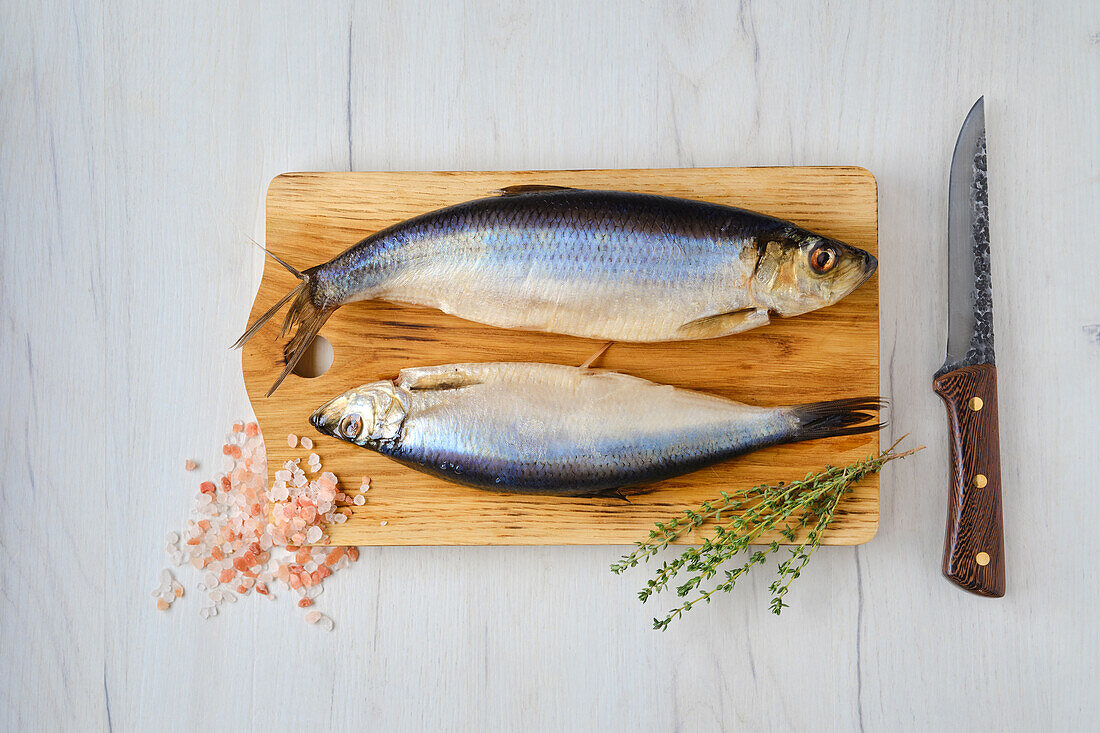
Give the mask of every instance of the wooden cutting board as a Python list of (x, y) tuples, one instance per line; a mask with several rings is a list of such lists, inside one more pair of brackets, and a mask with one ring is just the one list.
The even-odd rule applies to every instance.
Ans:
[[(329, 527), (332, 544), (375, 545), (560, 544), (628, 544), (646, 536), (655, 521), (666, 520), (726, 490), (799, 478), (830, 463), (838, 465), (877, 451), (878, 435), (852, 436), (773, 447), (658, 485), (656, 491), (629, 499), (541, 497), (497, 494), (449, 484), (391, 461), (378, 454), (317, 433), (306, 420), (316, 407), (347, 388), (394, 375), (403, 367), (479, 361), (536, 361), (579, 365), (600, 348), (602, 342), (567, 336), (491, 328), (427, 309), (365, 301), (340, 308), (320, 331), (335, 351), (331, 368), (316, 379), (291, 375), (270, 399), (263, 396), (282, 368), (281, 315), (268, 323), (243, 349), (245, 384), (267, 444), (270, 475), (287, 460), (310, 452), (287, 447), (287, 434), (311, 436), (325, 469), (334, 472), (344, 488), (356, 489), (365, 474), (373, 479), (367, 502), (346, 523)], [(870, 171), (856, 167), (587, 170), (588, 171), (288, 173), (275, 178), (268, 189), (266, 247), (300, 270), (327, 260), (376, 230), (433, 209), (488, 195), (507, 185), (538, 183), (656, 193), (735, 205), (783, 218), (877, 254), (877, 185)], [(836, 306), (714, 341), (615, 345), (594, 365), (762, 406), (879, 394), (878, 275)], [(829, 544), (859, 544), (872, 538), (878, 526), (878, 476), (865, 480), (844, 503), (823, 541)], [(249, 323), (297, 284), (293, 277), (268, 259)]]

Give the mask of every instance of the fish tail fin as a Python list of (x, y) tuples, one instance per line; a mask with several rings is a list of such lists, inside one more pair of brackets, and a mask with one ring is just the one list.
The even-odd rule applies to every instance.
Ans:
[(886, 422), (867, 422), (877, 419), (879, 411), (887, 405), (886, 401), (876, 397), (860, 397), (810, 403), (789, 408), (797, 423), (794, 440), (799, 441), (830, 437), (853, 435), (875, 432), (886, 426)]
[(274, 260), (292, 274), (300, 280), (307, 280), (306, 276), (274, 253), (267, 249), (253, 238), (248, 236), (249, 241)]
[(253, 337), (258, 330), (279, 311), (286, 302), (306, 288), (306, 283), (303, 282), (283, 296), (276, 304), (263, 314), (256, 319), (246, 330), (238, 340), (233, 344), (231, 348), (240, 348)]
[(285, 295), (271, 308), (255, 320), (232, 346), (231, 348), (239, 348), (252, 338), (259, 329), (278, 312), (285, 303), (300, 292), (308, 288), (309, 281), (308, 277), (268, 250), (258, 243), (255, 239), (248, 237), (249, 241), (281, 265), (302, 282), (299, 285)]
[(325, 322), (337, 306), (317, 306), (313, 297), (314, 281), (308, 273), (302, 273), (249, 237), (249, 240), (301, 281), (298, 286), (288, 292), (272, 307), (254, 321), (234, 344), (233, 348), (240, 348), (289, 301), (293, 299), (281, 328), (281, 336), (285, 336), (293, 328), (294, 334), (284, 349), (285, 367), (265, 396), (271, 396), (295, 367)]
[(296, 295), (286, 315), (281, 332), (284, 336), (293, 329), (294, 333), (284, 348), (284, 369), (265, 395), (270, 397), (299, 362), (323, 325), (335, 310), (337, 306), (320, 306), (314, 303), (308, 279), (289, 295)]

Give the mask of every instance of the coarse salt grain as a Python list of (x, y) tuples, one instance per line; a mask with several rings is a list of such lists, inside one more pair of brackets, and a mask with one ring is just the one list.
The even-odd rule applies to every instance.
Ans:
[[(323, 525), (345, 522), (350, 509), (338, 509), (333, 500), (344, 498), (335, 475), (328, 471), (312, 481), (300, 467), (301, 457), (286, 462), (272, 487), (267, 487), (266, 458), (263, 440), (256, 423), (236, 423), (221, 449), (227, 460), (225, 473), (201, 484), (185, 533), (166, 533), (166, 551), (176, 566), (188, 564), (203, 573), (197, 587), (207, 595), (199, 612), (204, 619), (215, 617), (221, 604), (237, 602), (235, 592), (246, 596), (252, 589), (271, 600), (276, 600), (271, 583), (278, 581), (297, 591), (306, 608), (323, 590), (321, 582), (359, 556), (357, 548), (343, 549), (335, 563), (324, 562), (330, 551), (321, 547), (305, 550), (300, 561), (287, 568), (297, 544), (327, 542)], [(165, 569), (153, 594), (159, 609), (184, 595), (184, 587)], [(312, 452), (306, 461), (313, 474), (320, 472), (320, 457)], [(318, 612), (315, 622), (330, 630), (335, 627), (332, 619)], [(302, 437), (301, 448), (312, 451), (313, 441)], [(288, 446), (297, 447), (299, 439), (288, 435)], [(369, 479), (364, 477), (364, 486), (369, 486)]]
[(353, 501), (355, 505), (360, 506), (365, 505), (365, 497), (361, 494), (354, 496)]
[(185, 462), (185, 470), (189, 471), (193, 471), (197, 468), (197, 464), (194, 460), (188, 459)]
[(297, 447), (298, 443), (298, 436), (292, 434), (288, 434), (287, 439), (288, 446), (291, 448)]

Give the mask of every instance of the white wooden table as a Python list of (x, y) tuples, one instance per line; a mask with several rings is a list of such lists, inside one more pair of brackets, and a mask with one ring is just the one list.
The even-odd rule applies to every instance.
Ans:
[[(0, 413), (4, 478), (0, 485), (0, 728), (7, 730), (144, 730), (505, 729), (528, 730), (1086, 729), (1099, 715), (1100, 593), (1095, 579), (1100, 353), (1100, 6), (1096, 2), (799, 4), (479, 3), (303, 4), (131, 3), (0, 3)], [(193, 595), (162, 615), (148, 595), (165, 560), (163, 533), (184, 520), (197, 477), (181, 470), (187, 456), (216, 467), (222, 433), (235, 418), (249, 415), (237, 352), (226, 348), (241, 331), (262, 265), (244, 235), (263, 238), (263, 196), (270, 177), (287, 170), (633, 167), (859, 163), (877, 175), (881, 196), (882, 388), (892, 402), (890, 435), (907, 431), (928, 450), (884, 472), (880, 534), (867, 546), (820, 551), (778, 620), (766, 610), (768, 572), (660, 634), (634, 595), (644, 576), (611, 577), (618, 548), (373, 548), (328, 586), (322, 605), (338, 622), (333, 635), (305, 625), (297, 608), (248, 599), (203, 623)], [(944, 409), (929, 383), (945, 352), (946, 176), (951, 149), (964, 115), (980, 94), (986, 94), (1009, 595), (998, 601), (967, 595), (940, 577), (947, 457)]]

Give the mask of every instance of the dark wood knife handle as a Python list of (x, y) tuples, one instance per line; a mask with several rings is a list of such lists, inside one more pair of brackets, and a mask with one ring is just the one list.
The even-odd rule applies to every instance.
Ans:
[(958, 368), (934, 379), (934, 388), (946, 404), (950, 427), (950, 497), (943, 564), (943, 574), (963, 588), (984, 596), (1001, 597), (1005, 592), (1005, 581), (996, 367), (988, 364)]

